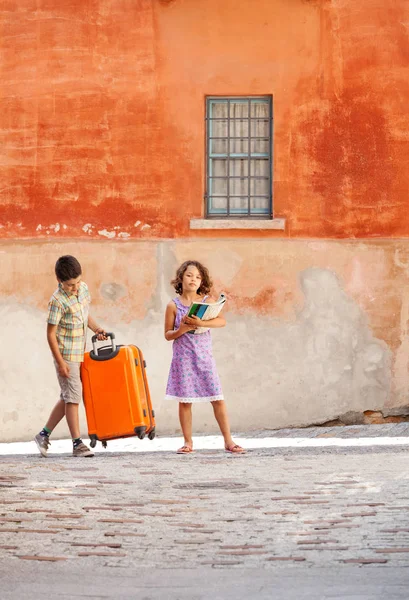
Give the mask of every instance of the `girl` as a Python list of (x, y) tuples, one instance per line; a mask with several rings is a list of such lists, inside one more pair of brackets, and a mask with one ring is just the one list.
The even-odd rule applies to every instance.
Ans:
[(165, 338), (169, 341), (173, 341), (173, 355), (166, 392), (166, 399), (177, 400), (179, 404), (179, 417), (185, 444), (176, 452), (180, 454), (189, 454), (193, 452), (192, 429), (192, 402), (211, 402), (216, 420), (224, 437), (225, 451), (232, 453), (244, 453), (243, 449), (232, 441), (226, 408), (220, 382), (212, 352), (212, 347), (210, 331), (195, 335), (188, 333), (201, 326), (216, 328), (225, 327), (225, 318), (220, 315), (212, 320), (202, 321), (196, 316), (186, 317), (192, 301), (215, 301), (209, 295), (212, 284), (208, 271), (202, 264), (196, 261), (186, 261), (178, 268), (175, 279), (171, 282), (179, 296), (173, 299), (167, 306), (165, 317)]

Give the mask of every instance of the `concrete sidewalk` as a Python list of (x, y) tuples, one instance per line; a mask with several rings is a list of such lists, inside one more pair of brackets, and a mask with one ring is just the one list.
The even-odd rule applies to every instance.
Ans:
[[(234, 435), (246, 449), (286, 448), (342, 447), (379, 446), (409, 446), (409, 423), (398, 424), (364, 425), (338, 427), (316, 427), (253, 431), (246, 434), (241, 433)], [(150, 452), (165, 451), (174, 452), (182, 443), (180, 436), (158, 436), (152, 441), (141, 441), (136, 438), (121, 439), (109, 442), (107, 449), (103, 449), (101, 444), (97, 443), (96, 452), (104, 454), (115, 452)], [(28, 442), (0, 443), (0, 455), (38, 455), (37, 445), (31, 441)], [(215, 450), (223, 447), (223, 442), (220, 435), (198, 435), (194, 437), (195, 448), (202, 450)], [(51, 455), (71, 452), (71, 440), (58, 440), (52, 439)]]
[[(245, 447), (250, 439), (260, 444), (243, 456), (228, 455), (221, 448), (221, 439), (214, 435), (209, 449), (197, 450), (193, 455), (181, 456), (165, 449), (152, 451), (149, 441), (138, 442), (146, 451), (126, 450), (127, 439), (120, 442), (123, 451), (99, 451), (93, 459), (73, 459), (69, 453), (52, 454), (45, 460), (34, 454), (1, 454), (0, 459), (0, 551), (1, 599), (30, 599), (57, 594), (63, 598), (142, 598), (146, 600), (277, 598), (385, 598), (408, 599), (409, 569), (409, 423), (393, 425), (317, 428), (271, 432), (252, 432), (250, 437), (236, 436)], [(158, 444), (179, 446), (181, 438), (158, 438)], [(210, 436), (196, 436), (196, 447), (206, 446)], [(271, 440), (288, 441), (287, 446), (269, 447)], [(307, 446), (294, 443), (301, 440), (315, 444)]]

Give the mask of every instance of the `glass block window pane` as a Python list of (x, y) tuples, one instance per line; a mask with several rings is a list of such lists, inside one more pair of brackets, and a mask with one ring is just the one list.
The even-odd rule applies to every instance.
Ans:
[(252, 214), (268, 214), (269, 212), (269, 198), (267, 197), (252, 197), (250, 201), (251, 203), (251, 210)]
[(239, 178), (230, 178), (229, 183), (229, 192), (230, 196), (248, 196), (248, 178), (243, 179)]
[(265, 155), (269, 153), (270, 145), (270, 141), (267, 139), (259, 140), (261, 139), (254, 139), (256, 140), (251, 140), (250, 146), (251, 150), (250, 151), (252, 155), (257, 154), (261, 154)]
[(269, 135), (269, 120), (251, 119), (251, 136), (254, 138), (262, 137), (268, 139)]
[(227, 177), (228, 161), (225, 159), (214, 159), (212, 162), (212, 171), (211, 176), (214, 177)]
[(209, 198), (211, 210), (215, 212), (218, 211), (223, 213), (227, 212), (228, 206), (227, 197), (211, 197)]
[(214, 120), (212, 123), (211, 137), (214, 138), (227, 138), (228, 136), (228, 120), (220, 119), (222, 120)]
[(254, 101), (251, 101), (251, 117), (254, 118), (263, 118), (269, 120), (271, 119), (270, 108), (269, 104), (266, 102), (260, 102), (256, 100), (252, 100)]
[(247, 213), (248, 207), (248, 201), (247, 196), (232, 196), (230, 197), (229, 208), (231, 213), (237, 215), (242, 215), (244, 211), (245, 212)]
[(216, 103), (213, 107), (213, 118), (227, 118), (228, 116), (228, 101), (226, 100), (220, 100), (220, 101)]
[(228, 140), (226, 139), (214, 139), (210, 140), (210, 149), (211, 155), (218, 155), (216, 154), (227, 156), (228, 152)]
[(226, 196), (227, 194), (227, 185), (229, 180), (226, 178), (210, 178), (210, 183), (211, 195), (214, 196)]
[(262, 159), (251, 159), (250, 162), (250, 175), (253, 176), (269, 177), (270, 167), (269, 161)]
[(248, 159), (233, 159), (229, 161), (230, 175), (232, 177), (248, 177)]
[(241, 154), (243, 154), (248, 155), (249, 141), (248, 139), (230, 139), (230, 155)]
[(248, 139), (249, 135), (249, 119), (244, 120), (240, 119), (232, 119), (230, 122), (230, 131), (229, 138), (244, 138)]
[(248, 118), (249, 114), (249, 108), (248, 101), (244, 100), (245, 101), (235, 100), (230, 100), (229, 105), (230, 103), (230, 112), (229, 110), (230, 118), (233, 119)]
[(269, 190), (269, 180), (260, 178), (250, 178), (250, 196), (268, 196)]

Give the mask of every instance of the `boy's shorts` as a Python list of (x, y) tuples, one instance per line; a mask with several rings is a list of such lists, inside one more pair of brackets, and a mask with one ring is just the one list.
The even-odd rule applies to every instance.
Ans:
[(80, 376), (80, 369), (81, 363), (75, 362), (65, 361), (69, 367), (70, 372), (68, 377), (62, 377), (59, 373), (57, 365), (55, 362), (57, 376), (61, 390), (60, 399), (67, 403), (79, 404), (82, 399), (82, 384)]

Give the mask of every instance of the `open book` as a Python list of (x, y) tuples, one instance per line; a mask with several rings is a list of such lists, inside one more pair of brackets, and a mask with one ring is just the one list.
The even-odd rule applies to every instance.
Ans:
[[(226, 297), (222, 292), (217, 301), (213, 303), (197, 302), (193, 302), (190, 307), (187, 316), (196, 316), (203, 321), (210, 320), (216, 318), (220, 313), (224, 307), (226, 301)], [(195, 330), (190, 331), (187, 333), (194, 334), (200, 334), (205, 332), (210, 329), (207, 327), (200, 327)]]

